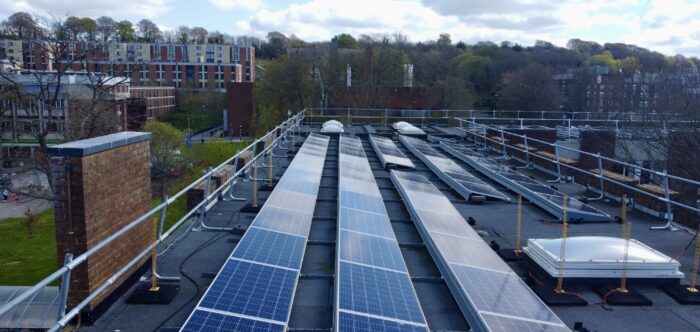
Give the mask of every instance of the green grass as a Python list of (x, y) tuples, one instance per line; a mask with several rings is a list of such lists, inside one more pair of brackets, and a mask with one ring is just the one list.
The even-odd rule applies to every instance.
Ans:
[(29, 238), (29, 233), (22, 223), (25, 218), (11, 218), (0, 221), (0, 249), (3, 253), (0, 257), (0, 285), (30, 285), (38, 282), (57, 269), (55, 230), (53, 209), (49, 209), (38, 215), (38, 220), (33, 232), (33, 236)]
[[(58, 268), (56, 253), (55, 228), (53, 209), (49, 209), (38, 215), (38, 221), (31, 239), (22, 222), (25, 218), (11, 218), (0, 221), (0, 251), (4, 254), (0, 256), (0, 285), (32, 285), (40, 281)], [(196, 144), (190, 149), (185, 149), (185, 155), (192, 159), (193, 164), (197, 166), (190, 172), (174, 180), (170, 185), (169, 194), (173, 195), (203, 175), (205, 169), (209, 166), (216, 166), (249, 144), (248, 142), (210, 142), (203, 144)], [(171, 228), (186, 212), (186, 195), (184, 195), (168, 206), (164, 226), (164, 232)], [(161, 203), (161, 199), (153, 199), (152, 206), (154, 207)]]
[(190, 112), (181, 111), (177, 112), (173, 112), (166, 117), (161, 121), (169, 123), (180, 130), (187, 132), (188, 126), (188, 119), (193, 132), (212, 127), (222, 125), (223, 121), (223, 115), (207, 113), (199, 114), (202, 112)]

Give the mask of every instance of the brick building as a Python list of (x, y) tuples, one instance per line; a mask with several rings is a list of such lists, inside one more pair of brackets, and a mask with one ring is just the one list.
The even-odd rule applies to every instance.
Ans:
[(129, 76), (132, 85), (187, 87), (199, 89), (209, 88), (224, 89), (227, 82), (255, 82), (255, 48), (251, 46), (208, 44), (152, 43), (130, 43), (70, 41), (61, 42), (59, 49), (49, 42), (37, 40), (0, 40), (0, 59), (11, 59), (23, 68), (29, 70), (53, 70), (52, 52), (47, 51), (49, 47), (62, 50), (59, 62), (63, 65), (70, 66), (72, 71), (86, 71), (114, 76)]
[[(65, 137), (66, 127), (72, 117), (80, 116), (81, 111), (90, 107), (100, 110), (107, 121), (115, 124), (115, 130), (120, 131), (129, 128), (140, 128), (140, 124), (151, 118), (161, 118), (170, 113), (175, 107), (174, 87), (132, 87), (128, 78), (116, 77), (95, 78), (84, 73), (78, 73), (62, 76), (58, 89), (58, 97), (54, 106), (50, 108), (45, 104), (52, 100), (53, 95), (40, 98), (42, 86), (53, 94), (56, 90), (55, 84), (39, 83), (38, 78), (49, 81), (57, 79), (49, 72), (36, 76), (30, 72), (15, 72), (6, 76), (12, 80), (0, 79), (0, 91), (19, 87), (21, 95), (16, 97), (12, 93), (0, 100), (0, 132), (3, 138), (17, 141), (23, 138), (32, 138), (41, 120), (43, 127), (49, 132), (48, 139), (60, 139)], [(97, 89), (104, 89), (107, 93), (102, 93), (96, 104), (92, 105), (93, 93)]]
[(241, 83), (228, 83), (226, 87), (226, 106), (227, 108), (225, 128), (231, 135), (239, 135), (246, 136), (250, 135), (251, 123), (255, 118), (256, 112), (254, 98), (254, 83), (246, 82)]

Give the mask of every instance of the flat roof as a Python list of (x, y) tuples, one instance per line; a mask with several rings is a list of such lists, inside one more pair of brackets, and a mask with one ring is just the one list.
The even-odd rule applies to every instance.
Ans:
[[(131, 290), (124, 295), (92, 326), (83, 326), (78, 329), (88, 331), (121, 330), (151, 331), (158, 327), (178, 329), (183, 324), (206, 289), (235, 246), (241, 235), (230, 232), (191, 231), (192, 222), (188, 221), (159, 250), (170, 249), (159, 258), (159, 275), (182, 277), (180, 294), (169, 305), (134, 305), (124, 303)], [(332, 328), (333, 314), (338, 171), (337, 134), (329, 144), (319, 193), (289, 322), (289, 330), (326, 331)], [(426, 320), (431, 330), (468, 331), (469, 327), (409, 216), (405, 205), (369, 142), (365, 125), (346, 126), (346, 133), (360, 136), (374, 176), (380, 190)], [(589, 284), (569, 284), (564, 280), (564, 288), (585, 298), (590, 305), (579, 307), (551, 306), (553, 310), (570, 329), (577, 322), (582, 322), (584, 327), (592, 331), (700, 331), (700, 306), (679, 304), (656, 286), (650, 285), (633, 287), (655, 302), (651, 307), (606, 305)], [(426, 176), (455, 206), (465, 218), (472, 217), (476, 222), (474, 227), (487, 243), (495, 241), (503, 247), (515, 247), (517, 195), (477, 172), (466, 164), (446, 154), (456, 162), (509, 197), (512, 202), (488, 201), (481, 204), (470, 204), (443, 182), (417, 157), (398, 141), (397, 145), (416, 166), (412, 172)], [(632, 237), (654, 249), (681, 262), (688, 282), (693, 256), (694, 234), (687, 230), (669, 231), (650, 230), (651, 226), (664, 225), (663, 221), (633, 209), (627, 216), (632, 226)], [(532, 203), (523, 203), (522, 244), (530, 238), (559, 238), (563, 227), (549, 214)], [(203, 220), (209, 226), (249, 225), (256, 215), (239, 211), (245, 202), (236, 200), (216, 203)], [(569, 225), (569, 236), (590, 235), (621, 237), (622, 231), (619, 223), (582, 223)], [(572, 196), (599, 196), (574, 183), (556, 184), (558, 190)], [(619, 202), (589, 201), (592, 206), (614, 216), (620, 214)], [(279, 178), (292, 158), (275, 157), (274, 177)], [(251, 198), (251, 182), (238, 182), (235, 196)], [(529, 269), (524, 261), (507, 263), (518, 275), (527, 276)], [(526, 169), (522, 172), (544, 181), (552, 177), (536, 170)], [(393, 129), (383, 126), (373, 126), (379, 133), (390, 133)], [(303, 131), (318, 132), (321, 126), (304, 126)], [(260, 192), (263, 202), (270, 192)], [(502, 160), (505, 165), (512, 161)]]

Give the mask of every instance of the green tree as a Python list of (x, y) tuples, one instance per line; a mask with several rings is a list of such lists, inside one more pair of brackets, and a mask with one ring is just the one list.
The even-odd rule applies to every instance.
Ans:
[(186, 164), (185, 160), (180, 156), (179, 150), (183, 143), (184, 139), (184, 134), (171, 125), (167, 123), (154, 120), (149, 120), (142, 126), (142, 131), (151, 132), (152, 136), (150, 144), (151, 168), (155, 178), (159, 180), (161, 197), (168, 193), (167, 178), (171, 176), (176, 168), (182, 167)]
[(610, 73), (616, 73), (620, 70), (621, 66), (620, 60), (616, 60), (613, 56), (611, 52), (606, 50), (602, 53), (591, 56), (588, 61), (590, 66), (595, 66), (595, 65), (608, 67)]
[(556, 83), (546, 67), (540, 64), (531, 64), (526, 67), (504, 76), (504, 84), (498, 100), (498, 107), (502, 109), (537, 111), (551, 111), (558, 110), (559, 102), (559, 92)]
[(122, 20), (116, 24), (116, 33), (117, 37), (120, 42), (130, 42), (134, 41), (135, 37), (135, 31), (132, 23), (126, 20)]
[(97, 31), (98, 27), (96, 21), (88, 17), (83, 17), (85, 18), (80, 19), (80, 24), (82, 32), (85, 33), (85, 39), (89, 41), (94, 41)]
[(352, 49), (357, 47), (357, 41), (352, 35), (345, 33), (334, 36), (331, 40), (331, 43), (335, 44), (338, 48), (343, 48)]
[(77, 17), (73, 16), (69, 16), (65, 21), (63, 25), (67, 31), (65, 31), (69, 34), (69, 38), (72, 40), (78, 40), (79, 36), (83, 31), (81, 19)]
[(259, 117), (256, 121), (256, 132), (261, 133), (285, 119), (287, 115), (287, 109), (297, 112), (305, 108), (313, 106), (316, 94), (309, 59), (301, 56), (282, 56), (271, 61), (266, 67), (265, 74), (261, 80), (256, 83), (255, 96)]

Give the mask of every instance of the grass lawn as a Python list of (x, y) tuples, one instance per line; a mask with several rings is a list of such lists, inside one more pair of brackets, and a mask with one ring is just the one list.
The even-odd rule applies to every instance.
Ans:
[[(28, 233), (22, 222), (24, 218), (12, 218), (0, 221), (0, 252), (4, 253), (0, 258), (0, 285), (33, 285), (41, 280), (57, 269), (55, 230), (53, 208), (41, 213), (32, 238), (29, 238)], [(169, 193), (173, 195), (200, 177), (208, 166), (215, 166), (229, 158), (249, 144), (248, 142), (211, 142), (203, 144), (195, 144), (184, 152), (192, 161), (196, 168), (188, 174), (182, 176), (171, 183)], [(183, 195), (167, 208), (164, 231), (168, 230), (173, 225), (186, 213), (186, 195)], [(161, 203), (161, 199), (154, 199), (152, 203), (154, 207)]]
[(41, 280), (57, 269), (56, 245), (53, 208), (38, 214), (38, 220), (31, 237), (22, 223), (24, 218), (12, 218), (0, 221), (0, 247), (3, 253), (0, 257), (0, 285), (29, 285), (34, 284)]
[(223, 114), (216, 114), (196, 112), (191, 112), (192, 114), (182, 111), (174, 112), (170, 114), (161, 121), (169, 123), (180, 130), (186, 132), (188, 128), (188, 117), (189, 119), (189, 123), (194, 133), (195, 132), (204, 129), (222, 125), (223, 121)]

